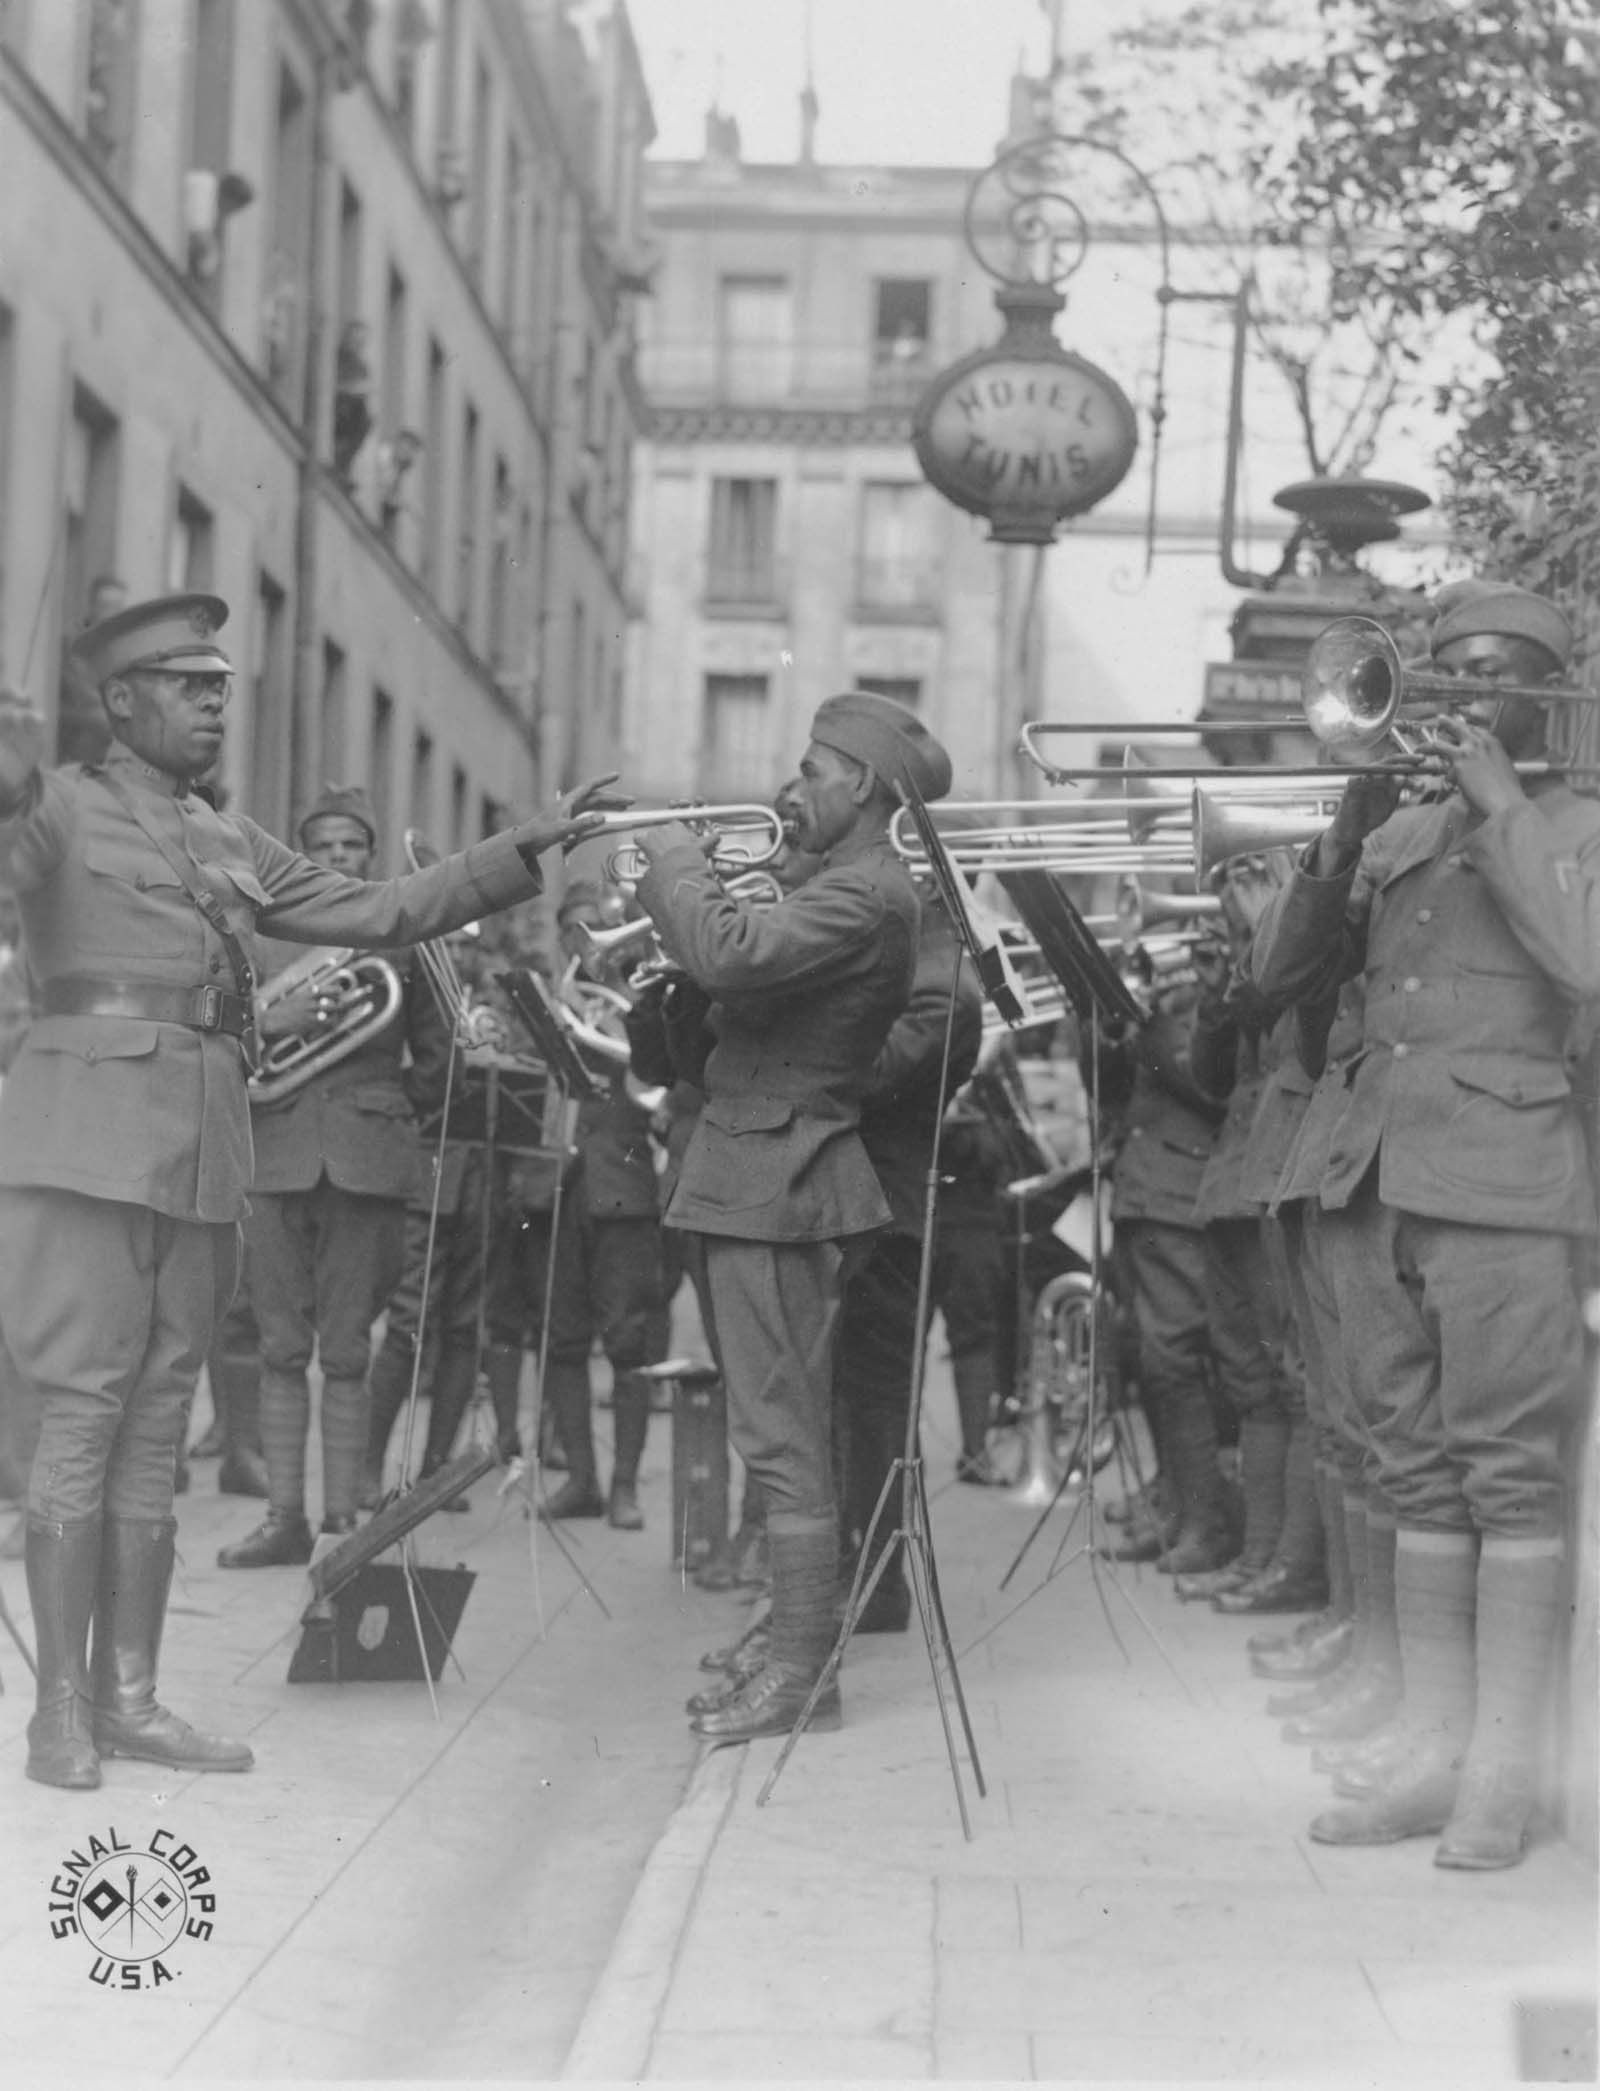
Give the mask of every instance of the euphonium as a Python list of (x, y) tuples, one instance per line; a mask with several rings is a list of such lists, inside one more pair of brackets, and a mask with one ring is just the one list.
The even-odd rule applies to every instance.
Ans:
[(1012, 1501), (1029, 1508), (1042, 1508), (1054, 1501), (1065, 1477), (1057, 1440), (1075, 1432), (1081, 1440), (1086, 1429), (1090, 1402), (1091, 1317), (1094, 1299), (1094, 1283), (1085, 1271), (1068, 1271), (1051, 1278), (1040, 1290), (1034, 1303), (1027, 1365), (1026, 1402), (1017, 1420), (1024, 1451), (1023, 1472), (1010, 1494)]
[(256, 992), (257, 1016), (305, 989), (313, 992), (327, 1014), (311, 1032), (262, 1040), (260, 1067), (246, 1079), (251, 1103), (264, 1107), (283, 1100), (376, 1038), (399, 1014), (404, 987), (396, 967), (379, 954), (346, 948), (319, 947), (299, 956)]

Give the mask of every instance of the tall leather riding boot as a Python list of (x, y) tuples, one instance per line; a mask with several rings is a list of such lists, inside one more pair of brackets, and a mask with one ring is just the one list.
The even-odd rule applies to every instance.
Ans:
[(551, 1361), (547, 1366), (544, 1389), (544, 1407), (555, 1419), (556, 1430), (567, 1459), (567, 1477), (560, 1488), (545, 1499), (541, 1514), (555, 1518), (601, 1516), (606, 1507), (598, 1486), (592, 1424), (590, 1376), (587, 1360)]
[(430, 1474), (450, 1459), (463, 1417), (476, 1388), (477, 1370), (476, 1348), (470, 1344), (450, 1343), (441, 1347), (431, 1381), (429, 1421), (421, 1472)]
[(359, 1499), (370, 1434), (370, 1400), (366, 1376), (354, 1379), (325, 1379), (321, 1393), (321, 1427), (323, 1451), (323, 1495), (324, 1529), (340, 1529), (353, 1524)]
[(519, 1346), (491, 1342), (484, 1352), (484, 1369), (495, 1420), (498, 1455), (504, 1464), (521, 1456), (522, 1447), (518, 1424), (523, 1353)]
[(208, 1368), (213, 1397), (222, 1423), (222, 1443), (218, 1483), (219, 1493), (261, 1499), (268, 1495), (268, 1478), (261, 1438), (260, 1411), (260, 1361), (258, 1353), (229, 1353), (217, 1346), (211, 1353)]
[[(768, 1661), (725, 1705), (697, 1717), (692, 1725), (714, 1745), (737, 1743), (768, 1735), (786, 1733), (793, 1725), (832, 1649), (836, 1628), (837, 1529), (832, 1520), (811, 1520), (785, 1516), (768, 1521), (773, 1570), (773, 1594)], [(836, 1681), (818, 1701), (811, 1727), (825, 1729), (838, 1728), (842, 1715)]]
[(1190, 1575), (1221, 1567), (1230, 1554), (1226, 1493), (1218, 1460), (1218, 1442), (1210, 1404), (1203, 1388), (1174, 1389), (1164, 1396), (1166, 1452), (1179, 1501), (1180, 1521), (1176, 1539), (1158, 1556), (1157, 1565), (1165, 1573)]
[(26, 1522), (25, 1551), (26, 1576), (36, 1642), (36, 1710), (28, 1726), (27, 1776), (39, 1782), (74, 1789), (97, 1788), (102, 1782), (92, 1728), (88, 1644), (97, 1590), (102, 1534), (101, 1518), (70, 1521), (45, 1520), (29, 1514)]
[(614, 1375), (613, 1400), (613, 1469), (608, 1511), (610, 1525), (621, 1530), (642, 1530), (644, 1521), (637, 1499), (637, 1476), (644, 1449), (651, 1410), (651, 1382), (635, 1371), (617, 1371)]
[[(1326, 1558), (1309, 1419), (1300, 1414), (1289, 1422), (1283, 1467), (1283, 1515), (1272, 1557), (1259, 1576), (1216, 1599), (1216, 1609), (1232, 1615), (1288, 1611), (1315, 1611), (1327, 1602)], [(1246, 1486), (1248, 1516), (1249, 1481)]]
[(244, 1771), (254, 1763), (253, 1752), (242, 1742), (202, 1733), (157, 1703), (156, 1686), (160, 1647), (175, 1556), (176, 1521), (107, 1518), (104, 1522), (94, 1637), (94, 1738), (101, 1755), (130, 1757), (178, 1768), (205, 1771)]
[(1396, 1596), (1404, 1696), (1404, 1748), (1396, 1753), (1389, 1772), (1366, 1800), (1315, 1817), (1309, 1832), (1316, 1841), (1335, 1844), (1379, 1844), (1443, 1830), (1455, 1805), (1473, 1713), (1477, 1535), (1413, 1530), (1397, 1535)]
[(980, 1461), (985, 1454), (996, 1383), (996, 1362), (992, 1348), (986, 1345), (981, 1349), (951, 1356), (951, 1365), (958, 1408), (963, 1459)]
[(1244, 1505), (1244, 1535), (1239, 1552), (1216, 1569), (1182, 1577), (1174, 1587), (1183, 1598), (1210, 1597), (1220, 1610), (1222, 1597), (1250, 1585), (1266, 1571), (1273, 1558), (1283, 1521), (1285, 1488), (1284, 1467), (1290, 1432), (1289, 1418), (1281, 1409), (1245, 1412), (1239, 1423), (1240, 1476)]
[(1566, 1597), (1562, 1542), (1557, 1538), (1513, 1539), (1489, 1535), (1482, 1542), (1476, 1585), (1476, 1714), (1456, 1804), (1434, 1858), (1441, 1867), (1488, 1871), (1515, 1865), (1522, 1857), (1536, 1801), (1540, 1752), (1550, 1671)]

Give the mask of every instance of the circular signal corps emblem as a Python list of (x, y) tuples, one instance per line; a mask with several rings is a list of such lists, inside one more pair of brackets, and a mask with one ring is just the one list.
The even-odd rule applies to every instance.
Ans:
[(104, 1837), (92, 1836), (62, 1861), (50, 1885), (51, 1930), (56, 1939), (80, 1938), (93, 1952), (89, 1978), (102, 1986), (136, 1990), (160, 1987), (182, 1973), (173, 1956), (187, 1941), (211, 1939), (216, 1900), (212, 1878), (193, 1847), (163, 1828), (145, 1842), (123, 1838), (114, 1827)]

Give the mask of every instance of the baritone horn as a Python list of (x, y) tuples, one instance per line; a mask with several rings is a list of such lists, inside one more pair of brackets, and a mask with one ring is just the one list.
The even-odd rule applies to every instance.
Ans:
[(347, 948), (318, 947), (292, 961), (258, 990), (256, 997), (258, 1028), (261, 1014), (304, 990), (314, 994), (322, 1011), (316, 1026), (306, 1033), (261, 1040), (259, 1068), (246, 1077), (251, 1103), (262, 1108), (280, 1102), (375, 1039), (396, 1018), (403, 1000), (403, 985), (397, 968), (380, 954)]

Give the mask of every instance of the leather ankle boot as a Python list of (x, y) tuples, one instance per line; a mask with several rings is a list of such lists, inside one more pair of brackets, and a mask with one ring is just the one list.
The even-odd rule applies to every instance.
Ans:
[(1310, 1825), (1310, 1836), (1320, 1843), (1340, 1845), (1376, 1845), (1439, 1832), (1445, 1827), (1455, 1806), (1461, 1778), (1461, 1748), (1458, 1740), (1437, 1736), (1419, 1742), (1395, 1761), (1387, 1777), (1366, 1799), (1318, 1815)]
[(302, 1566), (310, 1562), (313, 1544), (309, 1524), (303, 1513), (283, 1513), (270, 1511), (264, 1521), (241, 1541), (220, 1550), (217, 1556), (218, 1566), (227, 1569), (241, 1569), (286, 1566)]
[[(774, 1586), (770, 1648), (766, 1665), (723, 1708), (695, 1717), (693, 1728), (715, 1746), (787, 1732), (798, 1718), (833, 1648), (838, 1536), (831, 1520), (816, 1520), (768, 1531), (773, 1558)], [(839, 1727), (842, 1717), (836, 1678), (819, 1700), (811, 1724), (826, 1729)]]
[(102, 1756), (124, 1756), (176, 1768), (212, 1772), (240, 1772), (253, 1766), (253, 1753), (244, 1742), (202, 1733), (156, 1702), (159, 1653), (174, 1562), (175, 1523), (170, 1520), (106, 1519), (103, 1529), (94, 1647), (94, 1739)]
[(1325, 1611), (1306, 1621), (1279, 1651), (1252, 1650), (1250, 1661), (1254, 1673), (1272, 1682), (1313, 1682), (1331, 1673), (1345, 1658), (1354, 1642), (1354, 1621), (1338, 1618)]
[(25, 1536), (26, 1575), (37, 1646), (36, 1710), (28, 1725), (27, 1777), (38, 1782), (71, 1789), (93, 1789), (101, 1785), (99, 1758), (93, 1735), (88, 1659), (89, 1632), (97, 1592), (102, 1533), (100, 1517), (69, 1522), (28, 1517)]

